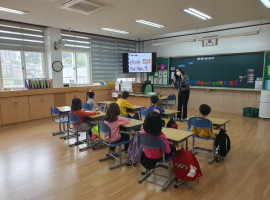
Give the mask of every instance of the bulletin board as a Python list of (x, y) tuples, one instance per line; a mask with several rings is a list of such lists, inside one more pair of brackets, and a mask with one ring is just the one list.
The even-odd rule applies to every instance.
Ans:
[(147, 74), (147, 80), (150, 80), (152, 84), (157, 85), (164, 85), (162, 86), (168, 85), (169, 77), (169, 58), (157, 58), (156, 71), (157, 72), (152, 72)]

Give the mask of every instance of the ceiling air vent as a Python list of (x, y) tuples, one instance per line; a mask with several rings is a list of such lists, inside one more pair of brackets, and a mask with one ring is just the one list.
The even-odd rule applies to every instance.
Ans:
[(77, 12), (88, 15), (93, 13), (113, 6), (110, 5), (99, 1), (93, 0), (66, 0), (57, 5), (57, 7), (67, 10)]

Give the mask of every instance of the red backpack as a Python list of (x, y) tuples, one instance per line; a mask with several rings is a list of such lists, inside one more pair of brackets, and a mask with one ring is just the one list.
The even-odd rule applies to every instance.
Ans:
[(173, 167), (176, 178), (181, 180), (188, 181), (197, 181), (198, 184), (199, 180), (199, 179), (202, 175), (202, 173), (198, 162), (195, 156), (190, 151), (184, 150), (183, 146), (181, 149), (181, 150), (176, 151), (176, 153), (173, 158)]

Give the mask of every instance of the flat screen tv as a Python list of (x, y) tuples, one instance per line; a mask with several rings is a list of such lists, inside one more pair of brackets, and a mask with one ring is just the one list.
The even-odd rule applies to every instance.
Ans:
[(123, 53), (122, 58), (123, 56), (123, 73), (136, 73), (155, 72), (156, 70), (156, 53)]

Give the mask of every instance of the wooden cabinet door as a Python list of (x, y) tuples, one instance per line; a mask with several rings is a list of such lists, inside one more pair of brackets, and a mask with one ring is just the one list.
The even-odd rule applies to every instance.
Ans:
[(102, 95), (102, 101), (111, 101), (112, 99), (112, 90), (103, 90), (101, 91)]
[(29, 103), (28, 96), (23, 96), (25, 97), (15, 97), (16, 103), (16, 122), (29, 121), (30, 119), (29, 107)]
[(42, 118), (43, 117), (42, 102), (43, 104), (42, 99), (43, 95), (32, 95), (34, 96), (29, 96), (29, 106), (30, 118), (31, 120), (36, 119)]
[(2, 105), (1, 102), (1, 98), (0, 100), (0, 125), (2, 125), (2, 119), (1, 106)]
[(13, 97), (9, 97), (11, 98), (2, 98), (1, 101), (1, 110), (2, 120), (2, 124), (6, 124), (15, 123), (16, 121), (16, 109), (15, 98)]
[(97, 90), (93, 91), (95, 94), (95, 99), (96, 105), (97, 103), (102, 101), (102, 91), (98, 91)]
[(73, 98), (80, 98), (82, 102), (85, 102), (85, 97), (86, 99), (85, 95), (87, 95), (83, 92), (68, 92), (70, 93), (66, 93), (66, 105), (64, 106), (71, 106)]
[(47, 95), (42, 95), (42, 101), (43, 99), (42, 103), (43, 117), (50, 117), (51, 115), (51, 107), (54, 106), (54, 95), (52, 94), (45, 94)]

